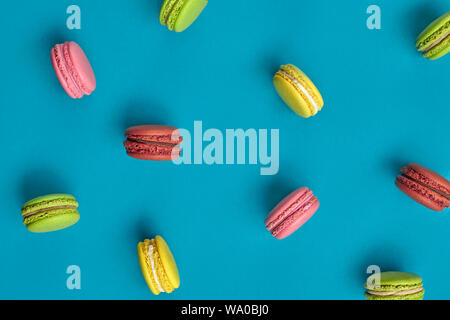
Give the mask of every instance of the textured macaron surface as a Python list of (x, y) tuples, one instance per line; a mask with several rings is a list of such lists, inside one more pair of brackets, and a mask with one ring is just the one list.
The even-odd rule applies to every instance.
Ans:
[(178, 270), (175, 261), (171, 252), (163, 238), (157, 235), (153, 240), (146, 239), (138, 244), (138, 253), (141, 269), (145, 279), (151, 291), (156, 295), (162, 292), (170, 293), (180, 286), (180, 280)]
[(206, 6), (209, 0), (165, 0), (161, 8), (160, 13), (160, 23), (167, 26), (169, 30), (173, 30), (177, 32), (181, 32), (188, 28), (198, 17)]
[(448, 12), (442, 16), (431, 23), (418, 37), (416, 41), (416, 46), (419, 51), (423, 52), (423, 56), (429, 59), (433, 60), (441, 57), (450, 51), (450, 12)]
[(125, 133), (126, 140), (123, 143), (125, 147), (127, 154), (138, 159), (149, 160), (158, 160), (162, 161), (175, 159), (179, 157), (182, 149), (178, 145), (182, 143), (182, 138), (177, 128), (169, 126), (157, 125), (142, 125), (128, 128)]
[(450, 206), (450, 182), (435, 172), (418, 164), (412, 163), (407, 166), (401, 168), (401, 174), (396, 177), (396, 184), (399, 189), (416, 201), (429, 208), (436, 211), (440, 211)]
[(32, 232), (47, 232), (59, 230), (75, 224), (79, 219), (78, 204), (73, 196), (64, 194), (52, 194), (33, 199), (24, 204), (22, 208), (22, 216), (24, 219), (23, 223), (27, 226), (28, 230)]
[(85, 95), (89, 95), (96, 89), (96, 79), (91, 66), (85, 54), (79, 45), (74, 42), (66, 42), (62, 44), (58, 44), (52, 49), (51, 54), (52, 63), (59, 81), (67, 93), (73, 98), (80, 98)]
[(369, 287), (366, 282), (364, 286), (366, 289), (365, 295), (367, 299), (372, 300), (418, 300), (423, 298), (424, 292), (422, 278), (418, 275), (413, 273), (392, 271), (382, 272), (379, 275), (379, 280), (378, 287)]
[(272, 235), (278, 239), (282, 239), (290, 235), (303, 225), (317, 210), (319, 206), (319, 202), (316, 196), (306, 187), (303, 187), (296, 190), (283, 199), (269, 214), (265, 221), (266, 228), (270, 231)]
[(306, 118), (316, 115), (323, 108), (323, 99), (319, 91), (311, 80), (298, 68), (291, 64), (286, 65), (282, 65), (279, 70), (275, 75), (273, 79), (273, 83), (276, 90), (284, 102), (295, 112), (299, 115)]

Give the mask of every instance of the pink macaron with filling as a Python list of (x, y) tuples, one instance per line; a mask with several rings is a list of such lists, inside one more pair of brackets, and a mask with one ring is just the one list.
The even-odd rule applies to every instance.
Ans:
[(401, 174), (396, 177), (395, 183), (400, 190), (417, 202), (434, 211), (441, 211), (450, 206), (450, 182), (446, 179), (435, 172), (418, 164), (412, 163), (401, 168)]
[(126, 130), (125, 135), (126, 139), (123, 143), (128, 155), (134, 158), (144, 160), (164, 161), (175, 160), (180, 156), (181, 150), (180, 144), (181, 144), (183, 140), (178, 129), (172, 126), (158, 125), (141, 125), (139, 126), (131, 127)]
[(319, 206), (319, 201), (312, 191), (305, 186), (294, 191), (283, 199), (269, 214), (265, 221), (266, 228), (270, 231), (273, 236), (278, 239), (283, 239), (290, 235), (302, 226), (306, 221), (310, 219), (317, 210)]
[(96, 89), (96, 79), (92, 68), (85, 54), (79, 45), (74, 42), (64, 42), (66, 43), (56, 45), (51, 51), (51, 58), (54, 69), (58, 79), (64, 89), (71, 98), (77, 99), (81, 98), (85, 95), (89, 95)]

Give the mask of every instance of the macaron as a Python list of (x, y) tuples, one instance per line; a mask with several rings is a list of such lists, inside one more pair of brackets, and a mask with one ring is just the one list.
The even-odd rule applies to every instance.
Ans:
[(446, 179), (435, 172), (420, 165), (411, 162), (408, 166), (405, 166), (400, 169), (401, 174), (396, 177), (395, 183), (400, 190), (417, 202), (434, 211), (441, 211), (450, 206), (450, 182)]
[(282, 65), (279, 71), (274, 75), (273, 82), (274, 86), (279, 95), (282, 99), (294, 112), (303, 117), (306, 118), (316, 115), (322, 108), (324, 104), (323, 99), (319, 91), (310, 79), (298, 68), (291, 64), (286, 65)]
[(306, 221), (310, 219), (317, 210), (319, 206), (319, 201), (312, 191), (305, 186), (294, 191), (284, 198), (269, 214), (265, 221), (266, 229), (271, 232), (272, 236), (278, 239), (283, 239), (290, 235), (302, 226)]
[(64, 42), (66, 43), (56, 45), (51, 51), (51, 60), (58, 79), (67, 94), (72, 98), (77, 99), (81, 98), (85, 95), (89, 95), (96, 89), (96, 79), (92, 68), (84, 52), (78, 44), (74, 42)]
[(23, 223), (27, 228), (30, 231), (34, 233), (42, 233), (60, 230), (68, 227), (78, 222), (80, 216), (77, 209), (78, 207), (78, 203), (72, 195), (64, 194), (51, 194), (36, 198), (25, 203), (22, 208), (22, 216), (24, 219)]
[(421, 52), (424, 57), (430, 60), (434, 60), (439, 58), (447, 54), (450, 50), (450, 12), (448, 12), (432, 22), (418, 37), (416, 41), (416, 46), (417, 50)]
[(144, 160), (167, 161), (176, 159), (180, 156), (181, 150), (179, 146), (183, 140), (177, 128), (171, 126), (157, 125), (141, 125), (128, 128), (125, 133), (126, 140), (123, 143), (128, 155), (134, 158)]
[(391, 271), (386, 272), (382, 272), (378, 274), (379, 278), (379, 283), (369, 283), (373, 276), (369, 277), (365, 284), (366, 291), (365, 296), (367, 300), (422, 300), (424, 296), (423, 282), (420, 276), (412, 273)]
[(139, 261), (142, 273), (148, 286), (153, 294), (158, 295), (162, 292), (171, 293), (180, 286), (180, 278), (176, 264), (172, 254), (165, 240), (161, 236), (157, 236), (152, 240), (146, 239), (142, 242), (139, 243), (137, 248)]
[(206, 6), (209, 0), (165, 0), (162, 5), (159, 18), (161, 24), (166, 26), (169, 30), (177, 32), (181, 32), (188, 28), (198, 17)]

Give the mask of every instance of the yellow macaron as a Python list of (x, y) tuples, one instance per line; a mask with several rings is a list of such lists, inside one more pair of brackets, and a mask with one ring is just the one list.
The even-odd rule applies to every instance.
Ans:
[(142, 242), (139, 243), (137, 249), (140, 266), (144, 277), (149, 287), (153, 294), (157, 295), (162, 292), (170, 293), (179, 287), (180, 283), (180, 278), (176, 264), (172, 254), (167, 244), (161, 236), (157, 236), (152, 240), (146, 239)]
[(282, 65), (279, 70), (275, 75), (273, 79), (273, 83), (277, 92), (286, 104), (295, 112), (299, 115), (306, 118), (316, 115), (322, 108), (324, 104), (323, 99), (319, 91), (313, 83), (300, 69), (293, 65), (289, 64), (287, 65)]

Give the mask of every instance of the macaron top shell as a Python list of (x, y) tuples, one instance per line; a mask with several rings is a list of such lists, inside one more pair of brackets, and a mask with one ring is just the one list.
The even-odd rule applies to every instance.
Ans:
[[(370, 290), (377, 291), (402, 291), (408, 289), (412, 289), (419, 288), (423, 286), (422, 278), (418, 275), (413, 273), (392, 271), (385, 272), (380, 272), (380, 288), (374, 288)], [(365, 288), (367, 288), (367, 283), (365, 283)]]
[(164, 239), (160, 236), (156, 236), (154, 240), (158, 251), (160, 256), (161, 261), (164, 267), (164, 270), (169, 281), (172, 287), (177, 288), (180, 286), (180, 278), (177, 266), (173, 256), (167, 244)]
[(174, 127), (170, 126), (160, 125), (141, 125), (128, 128), (125, 133), (126, 138), (129, 139), (146, 141), (167, 143), (178, 144), (182, 142), (182, 138), (178, 129)]
[(73, 196), (68, 194), (48, 194), (50, 195), (41, 196), (33, 199), (25, 203), (22, 207), (22, 216), (34, 211), (43, 209), (51, 207), (70, 206), (78, 207), (78, 204)]
[(174, 32), (181, 32), (188, 28), (198, 17), (207, 5), (208, 0), (184, 0), (184, 4), (183, 7), (179, 13), (174, 26)]

